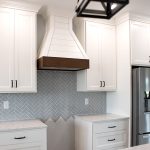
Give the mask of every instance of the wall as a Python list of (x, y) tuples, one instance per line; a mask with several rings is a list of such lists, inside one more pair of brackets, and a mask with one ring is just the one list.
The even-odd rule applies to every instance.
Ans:
[[(38, 93), (30, 94), (0, 94), (0, 121), (16, 120), (31, 119), (37, 118), (41, 119), (45, 121), (46, 120), (50, 117), (54, 119), (56, 119), (60, 116), (61, 116), (65, 119), (66, 119), (73, 115), (82, 114), (98, 114), (105, 113), (106, 111), (106, 100), (105, 102), (106, 97), (105, 93), (82, 93), (76, 92), (76, 72), (67, 72), (45, 71), (38, 71)], [(4, 110), (3, 107), (3, 101), (4, 101), (7, 100), (10, 102), (10, 109), (8, 110)], [(90, 102), (88, 106), (84, 106), (84, 100), (85, 98), (89, 98)]]
[(37, 32), (38, 30), (37, 35), (37, 53), (39, 53), (39, 50), (42, 43), (42, 41), (45, 35), (46, 28), (46, 24), (43, 17), (42, 16), (38, 14), (37, 17)]

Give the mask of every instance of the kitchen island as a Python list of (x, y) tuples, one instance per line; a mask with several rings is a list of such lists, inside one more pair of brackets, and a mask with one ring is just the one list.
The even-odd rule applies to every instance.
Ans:
[(150, 150), (150, 144), (145, 144), (147, 145), (142, 145), (129, 148), (125, 149), (122, 150)]

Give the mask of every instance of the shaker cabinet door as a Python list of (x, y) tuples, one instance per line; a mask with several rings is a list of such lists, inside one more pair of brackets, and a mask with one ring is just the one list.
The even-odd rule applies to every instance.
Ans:
[(8, 8), (0, 7), (0, 51), (1, 55), (0, 56), (0, 71), (1, 69), (0, 78), (0, 93), (9, 93), (30, 92), (35, 92), (37, 91), (36, 82), (36, 49), (36, 13), (34, 12), (27, 11), (23, 11), (11, 8), (10, 9), (8, 5)]
[[(79, 26), (83, 25), (83, 31), (79, 30), (75, 31), (77, 36), (81, 43), (85, 42), (85, 43), (81, 45), (85, 45), (85, 50), (87, 55), (88, 55), (90, 62), (90, 68), (86, 70), (78, 72), (77, 75), (77, 90), (80, 91), (112, 91), (116, 90), (116, 79), (117, 81), (116, 74), (116, 65), (117, 67), (116, 60), (117, 55), (116, 50), (116, 30), (114, 25), (108, 25), (101, 23), (84, 20), (79, 20), (75, 23), (79, 24)], [(81, 21), (84, 21), (80, 23), (77, 23)]]
[(102, 75), (103, 85), (103, 89), (107, 91), (116, 90), (116, 65), (117, 67), (116, 58), (116, 41), (115, 30), (115, 26), (106, 26), (101, 30), (103, 30), (102, 37), (102, 58), (101, 56), (102, 62), (102, 69), (101, 67)]
[(15, 80), (18, 92), (36, 92), (36, 49), (35, 45), (36, 41), (35, 42), (36, 36), (36, 28), (35, 24), (36, 20), (36, 14), (31, 12), (16, 10), (15, 13)]
[(14, 38), (14, 10), (12, 9), (4, 8), (0, 8), (0, 92), (8, 92), (13, 91), (12, 85), (13, 87), (14, 73)]
[(149, 45), (150, 39), (150, 33), (149, 28), (150, 28), (148, 24), (140, 22), (132, 21), (131, 22), (131, 45), (132, 65), (150, 65), (150, 43)]
[(87, 70), (87, 86), (88, 90), (92, 90), (96, 91), (101, 89), (101, 70), (101, 43), (102, 39), (98, 25), (93, 23), (87, 23), (86, 29), (86, 51), (88, 56), (90, 60), (90, 69)]
[(101, 25), (97, 23), (92, 23), (88, 22), (86, 28), (86, 52), (89, 57), (90, 61), (90, 69), (87, 70), (87, 84), (88, 90), (103, 91), (111, 91), (116, 90), (116, 43), (115, 26), (103, 25)]

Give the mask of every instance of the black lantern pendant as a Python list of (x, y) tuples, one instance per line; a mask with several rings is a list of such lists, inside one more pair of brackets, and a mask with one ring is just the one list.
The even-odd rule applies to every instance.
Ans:
[(77, 6), (76, 9), (77, 17), (83, 17), (96, 18), (109, 19), (113, 16), (129, 3), (129, 0), (78, 0)]

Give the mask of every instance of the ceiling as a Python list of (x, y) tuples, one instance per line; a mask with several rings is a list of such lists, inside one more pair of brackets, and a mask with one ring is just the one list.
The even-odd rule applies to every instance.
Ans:
[[(36, 3), (40, 4), (44, 6), (44, 5), (56, 8), (61, 8), (71, 10), (73, 11), (75, 7), (76, 6), (77, 0), (24, 0), (24, 2), (27, 1), (27, 2)], [(150, 15), (150, 8), (149, 10), (150, 6), (149, 8), (150, 4), (150, 0), (130, 0), (130, 2), (129, 6), (125, 8), (122, 12), (127, 10), (131, 10), (129, 11), (145, 15)], [(15, 1), (20, 1), (20, 2), (23, 0), (12, 0)]]
[(150, 0), (130, 0), (129, 9), (131, 12), (139, 13), (142, 14), (146, 15), (150, 15), (150, 8), (149, 10), (150, 6)]

